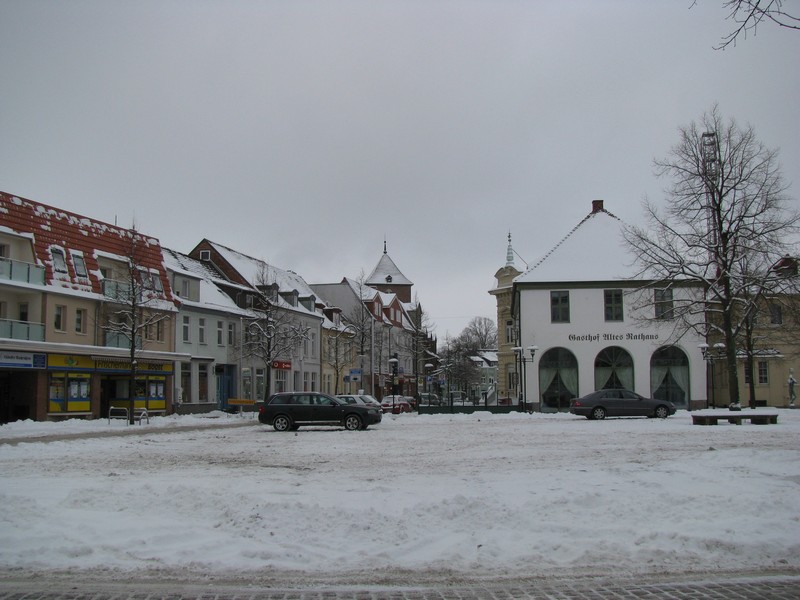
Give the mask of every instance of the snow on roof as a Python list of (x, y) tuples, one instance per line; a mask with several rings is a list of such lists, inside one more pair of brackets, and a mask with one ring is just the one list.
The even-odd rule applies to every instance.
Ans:
[(250, 314), (249, 310), (240, 308), (230, 296), (218, 287), (217, 283), (222, 283), (230, 287), (231, 284), (209, 264), (173, 250), (167, 248), (163, 248), (165, 266), (168, 270), (199, 280), (199, 301), (193, 301), (184, 297), (180, 297), (180, 303), (187, 306), (199, 307), (241, 314)]
[(409, 286), (414, 284), (406, 278), (398, 268), (394, 262), (389, 256), (384, 247), (384, 252), (375, 268), (365, 281), (366, 285), (385, 285), (389, 284)]
[(528, 270), (513, 280), (517, 283), (576, 282), (626, 280), (633, 276), (632, 259), (625, 245), (622, 230), (625, 224), (622, 220), (604, 209), (601, 204), (593, 204), (593, 210), (558, 243)]
[(214, 242), (208, 241), (238, 273), (254, 286), (262, 284), (262, 274), (266, 279), (267, 284), (277, 284), (280, 292), (290, 292), (296, 289), (300, 297), (315, 296), (314, 292), (304, 279), (295, 272), (278, 268), (260, 259), (254, 258)]
[[(101, 286), (98, 276), (100, 272), (96, 257), (111, 256), (126, 262), (133, 251), (138, 265), (147, 270), (159, 274), (166, 298), (171, 298), (171, 293), (159, 241), (135, 230), (112, 225), (26, 199), (0, 192), (0, 211), (4, 216), (4, 225), (14, 233), (32, 235), (34, 251), (37, 263), (44, 266), (48, 285), (101, 294)], [(64, 250), (64, 258), (67, 264), (67, 271), (54, 269), (52, 252), (53, 248)], [(81, 276), (74, 263), (75, 255), (84, 258), (87, 276)]]
[(358, 281), (345, 277), (343, 281), (350, 286), (357, 298), (359, 294), (360, 289), (361, 301), (372, 301), (378, 296), (379, 292), (365, 283), (361, 285)]

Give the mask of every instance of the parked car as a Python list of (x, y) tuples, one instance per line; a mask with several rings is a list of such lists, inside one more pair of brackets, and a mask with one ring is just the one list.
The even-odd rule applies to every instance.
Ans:
[(349, 404), (345, 401), (326, 394), (314, 392), (285, 392), (272, 395), (266, 403), (260, 406), (258, 418), (261, 423), (272, 425), (276, 431), (296, 430), (300, 425), (323, 425), (342, 426), (348, 430), (366, 429), (369, 425), (382, 422), (382, 413), (379, 408), (358, 403)]
[(624, 389), (603, 389), (572, 400), (570, 404), (570, 412), (576, 415), (585, 416), (589, 419), (601, 420), (608, 416), (641, 416), (663, 418), (673, 415), (676, 411), (675, 405), (668, 401), (649, 398), (644, 397), (632, 391)]
[(420, 393), (420, 400), (419, 402), (420, 406), (440, 406), (440, 400), (437, 394), (431, 393)]
[(398, 395), (389, 395), (382, 398), (381, 406), (384, 413), (388, 413), (399, 414), (412, 411), (412, 408), (406, 397)]
[(335, 397), (342, 400), (349, 404), (359, 404), (367, 406), (372, 406), (379, 409), (382, 407), (376, 399), (369, 395), (351, 394), (340, 394)]

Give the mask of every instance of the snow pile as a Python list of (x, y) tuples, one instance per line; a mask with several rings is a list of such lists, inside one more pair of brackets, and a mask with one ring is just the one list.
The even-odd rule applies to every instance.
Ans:
[[(326, 581), (411, 583), (547, 575), (664, 573), (734, 569), (795, 571), (800, 565), (800, 519), (796, 508), (800, 481), (800, 412), (784, 410), (777, 425), (692, 426), (690, 414), (682, 411), (666, 420), (612, 419), (596, 422), (569, 415), (386, 415), (382, 423), (361, 433), (327, 428), (302, 428), (296, 433), (278, 433), (252, 419), (236, 417), (205, 420), (240, 427), (165, 428), (155, 419), (132, 435), (24, 443), (20, 431), (92, 429), (107, 431), (107, 421), (48, 424), (25, 423), (0, 426), (0, 441), (11, 439), (16, 443), (0, 445), (1, 500), (5, 509), (0, 520), (0, 568), (33, 571), (60, 570), (155, 571), (161, 576), (220, 576), (290, 582)], [(175, 417), (172, 422), (195, 424), (201, 417)]]

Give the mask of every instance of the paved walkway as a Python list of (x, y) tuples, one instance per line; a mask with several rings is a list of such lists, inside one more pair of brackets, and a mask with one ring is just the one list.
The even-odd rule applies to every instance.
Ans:
[(575, 582), (538, 580), (527, 583), (505, 584), (483, 584), (469, 587), (453, 586), (427, 587), (363, 587), (342, 588), (284, 589), (263, 587), (169, 584), (106, 583), (102, 584), (36, 581), (18, 582), (0, 581), (0, 600), (76, 600), (86, 598), (96, 600), (371, 600), (605, 600), (798, 600), (800, 596), (800, 576), (741, 577), (732, 579), (721, 579), (716, 575), (704, 579), (683, 581), (637, 582), (594, 581), (580, 580)]

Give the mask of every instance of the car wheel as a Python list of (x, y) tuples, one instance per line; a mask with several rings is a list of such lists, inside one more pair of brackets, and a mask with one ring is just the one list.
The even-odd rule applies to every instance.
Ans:
[(287, 431), (291, 429), (293, 425), (290, 417), (286, 415), (279, 415), (274, 418), (273, 422), (273, 426), (275, 430), (280, 432)]
[(602, 407), (596, 407), (592, 409), (590, 414), (592, 419), (599, 420), (603, 420), (606, 416), (606, 410)]
[(667, 418), (669, 415), (669, 411), (667, 407), (663, 405), (659, 405), (655, 410), (655, 416), (662, 419)]
[(354, 414), (350, 414), (345, 417), (344, 424), (346, 430), (353, 431), (358, 430), (362, 428), (362, 422), (359, 416)]

